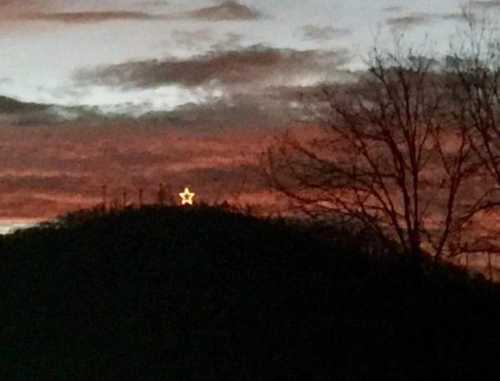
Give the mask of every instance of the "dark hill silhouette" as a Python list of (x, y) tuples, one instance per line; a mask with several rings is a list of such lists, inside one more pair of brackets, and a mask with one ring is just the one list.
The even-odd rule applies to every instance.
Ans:
[(0, 371), (4, 380), (363, 380), (369, 379), (434, 380), (489, 379), (487, 371), (495, 370), (499, 338), (497, 326), (500, 321), (500, 293), (497, 287), (455, 268), (429, 262), (419, 267), (396, 253), (367, 255), (366, 245), (348, 229), (338, 227), (333, 240), (323, 240), (310, 228), (278, 221), (266, 221), (217, 208), (204, 207), (183, 209), (148, 207), (107, 213), (83, 212), (68, 215), (57, 221), (10, 235), (0, 239), (0, 340), (1, 346)]

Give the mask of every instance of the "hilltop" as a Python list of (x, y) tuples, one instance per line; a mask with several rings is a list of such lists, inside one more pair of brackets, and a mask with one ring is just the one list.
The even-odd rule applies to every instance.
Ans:
[(69, 214), (56, 221), (18, 232), (0, 239), (0, 311), (1, 372), (5, 380), (109, 380), (130, 379), (153, 380), (356, 380), (376, 378), (410, 380), (436, 379), (449, 380), (471, 379), (479, 373), (487, 381), (489, 371), (494, 370), (500, 335), (496, 330), (500, 315), (500, 292), (497, 287), (454, 267), (426, 261), (419, 267), (394, 251), (367, 250), (367, 238), (356, 234), (347, 227), (338, 226), (321, 238), (316, 229), (280, 220), (264, 220), (221, 208), (147, 207), (108, 212), (91, 211)]

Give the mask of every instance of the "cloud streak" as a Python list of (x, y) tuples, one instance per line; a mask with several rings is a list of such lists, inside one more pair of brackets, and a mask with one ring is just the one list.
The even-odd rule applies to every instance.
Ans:
[(386, 22), (390, 27), (400, 29), (408, 29), (424, 25), (430, 24), (438, 20), (440, 16), (432, 14), (424, 13), (412, 13), (407, 15), (391, 17), (386, 20)]
[[(444, 13), (430, 13), (414, 12), (386, 18), (386, 23), (391, 27), (397, 29), (409, 29), (432, 24), (436, 22), (447, 21), (464, 22), (468, 18), (475, 15), (467, 15), (459, 11)], [(500, 0), (497, 5), (500, 7)]]
[[(50, 12), (40, 11), (40, 7), (38, 3), (26, 9), (35, 9), (30, 12), (22, 13), (17, 16), (18, 19), (33, 21), (58, 22), (58, 23), (75, 24), (98, 23), (114, 21), (170, 21), (190, 19), (193, 20), (214, 22), (227, 21), (248, 21), (260, 19), (261, 15), (258, 11), (234, 1), (226, 1), (218, 5), (196, 9), (189, 11), (170, 14), (157, 14), (145, 12), (124, 10), (102, 11), (94, 11)], [(15, 9), (15, 7), (11, 6), (4, 9)]]
[(20, 16), (21, 19), (35, 21), (39, 21), (58, 22), (71, 24), (94, 23), (123, 20), (149, 21), (161, 18), (162, 17), (146, 13), (130, 11), (108, 11), (106, 12), (68, 12), (46, 13), (30, 13)]

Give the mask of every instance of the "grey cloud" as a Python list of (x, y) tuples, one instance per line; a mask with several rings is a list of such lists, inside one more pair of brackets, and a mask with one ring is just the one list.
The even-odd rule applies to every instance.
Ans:
[(206, 45), (207, 42), (212, 41), (214, 37), (212, 31), (208, 29), (201, 29), (193, 31), (185, 30), (176, 30), (178, 29), (172, 31), (171, 36), (174, 41), (175, 41), (176, 45), (191, 49), (197, 49), (201, 47)]
[(60, 106), (52, 104), (47, 104), (27, 102), (20, 101), (16, 99), (3, 96), (0, 96), (0, 122), (5, 124), (21, 126), (47, 124), (48, 125), (56, 123), (63, 123), (69, 120), (76, 122), (77, 121), (97, 121), (114, 120), (118, 118), (122, 118), (125, 116), (116, 114), (112, 115), (107, 115), (101, 112), (98, 108), (89, 106)]
[(402, 29), (407, 29), (415, 27), (432, 23), (436, 21), (441, 17), (438, 15), (426, 13), (412, 13), (407, 15), (401, 16), (391, 17), (386, 20), (387, 24), (393, 28)]
[(474, 1), (470, 1), (470, 5), (477, 8), (488, 9), (500, 8), (500, 1), (498, 0), (478, 0)]
[(24, 113), (45, 111), (48, 107), (47, 105), (32, 103), (23, 102), (4, 96), (0, 96), (0, 114), (7, 114)]
[(472, 14), (466, 16), (463, 12), (451, 12), (449, 13), (414, 13), (403, 16), (393, 17), (387, 19), (387, 24), (394, 28), (407, 29), (420, 26), (425, 25), (444, 20), (445, 21), (452, 21), (463, 22), (467, 20), (467, 17), (474, 17), (474, 15)]
[(169, 5), (169, 2), (164, 0), (144, 0), (137, 6), (144, 7), (151, 7), (160, 8)]
[(176, 45), (181, 46), (187, 49), (200, 51), (199, 50), (211, 45), (211, 49), (215, 51), (231, 50), (235, 50), (241, 47), (242, 34), (230, 32), (220, 37), (216, 35), (212, 29), (204, 28), (205, 29), (191, 30), (173, 30), (171, 34), (172, 39), (175, 41)]
[[(292, 98), (292, 90), (269, 89), (259, 94), (233, 95), (217, 100), (208, 101), (204, 103), (189, 103), (170, 111), (147, 111), (138, 106), (132, 105), (128, 108), (124, 104), (119, 112), (104, 111), (94, 106), (76, 106), (66, 107), (47, 104), (25, 103), (9, 98), (0, 97), (0, 122), (5, 125), (17, 126), (64, 125), (70, 122), (73, 126), (96, 125), (137, 125), (186, 126), (210, 128), (218, 128), (221, 124), (246, 127), (250, 126), (271, 127), (281, 125), (287, 121), (287, 104)], [(286, 93), (286, 97), (280, 97)]]
[(207, 128), (212, 129), (216, 129), (221, 126), (244, 127), (250, 128), (261, 127), (265, 128), (272, 127), (278, 127), (287, 123), (290, 119), (286, 109), (286, 102), (282, 102), (281, 99), (275, 100), (270, 99), (267, 95), (263, 94), (259, 96), (247, 95), (240, 95), (234, 96), (229, 99), (223, 99), (211, 102), (200, 104), (187, 104), (179, 107), (173, 111), (164, 114), (154, 113), (146, 114), (140, 118), (144, 120), (154, 120), (158, 118), (170, 120), (174, 125), (189, 125), (194, 127), (202, 125)]
[(139, 106), (132, 105), (128, 107), (124, 106), (117, 112), (104, 111), (94, 106), (76, 106), (66, 107), (47, 104), (26, 103), (5, 97), (0, 97), (0, 120), (3, 124), (15, 126), (60, 125), (70, 122), (74, 125), (102, 125), (119, 123), (132, 125), (138, 123), (151, 125), (160, 124), (164, 126), (171, 125), (184, 125), (199, 126), (201, 120), (204, 127), (218, 127), (222, 123), (245, 126), (252, 125), (270, 126), (276, 125), (278, 120), (284, 116), (280, 96), (274, 91), (272, 96), (270, 90), (258, 95), (236, 95), (218, 100), (208, 101), (204, 103), (189, 103), (170, 111), (141, 111)]
[[(246, 129), (262, 128), (271, 130), (288, 126), (291, 122), (303, 120), (306, 112), (305, 105), (324, 98), (323, 89), (338, 88), (342, 84), (325, 82), (310, 86), (275, 86), (262, 89), (257, 93), (235, 94), (216, 100), (199, 104), (190, 103), (177, 107), (174, 111), (164, 112), (152, 112), (142, 115), (138, 120), (144, 124), (168, 122), (173, 125), (187, 127), (190, 131), (202, 126), (208, 130), (215, 131), (222, 126), (236, 127)], [(359, 77), (355, 74), (350, 72), (344, 72), (344, 84), (352, 83)]]
[(17, 125), (27, 125), (43, 123), (50, 123), (55, 122), (61, 119), (56, 112), (56, 110), (53, 105), (36, 103), (24, 102), (8, 97), (0, 96), (0, 122), (3, 123)]
[[(442, 14), (422, 13), (410, 13), (406, 15), (403, 15), (405, 8), (401, 6), (393, 5), (395, 6), (389, 6), (382, 9), (384, 12), (391, 13), (399, 13), (400, 15), (389, 18), (387, 21), (388, 24), (394, 27), (410, 27), (417, 26), (429, 23), (440, 20), (462, 21), (466, 20), (463, 12), (451, 12)], [(498, 2), (500, 6), (500, 1), (498, 1)]]
[(301, 78), (311, 75), (331, 74), (340, 66), (349, 62), (350, 57), (347, 51), (343, 50), (332, 52), (314, 50), (300, 51), (288, 49), (278, 49), (259, 45), (255, 45), (250, 47), (227, 51), (213, 51), (207, 54), (184, 59), (177, 59), (151, 60), (128, 62), (120, 64), (80, 70), (75, 75), (75, 80), (81, 85), (102, 85), (123, 88), (152, 88), (172, 84), (176, 84), (188, 87), (207, 86), (213, 84), (231, 86), (272, 83), (277, 80), (290, 81), (294, 78)]
[(262, 15), (257, 11), (235, 1), (225, 1), (218, 5), (199, 9), (186, 13), (186, 16), (197, 19), (211, 21), (221, 21), (244, 20), (257, 20)]
[(219, 41), (212, 45), (212, 49), (216, 51), (231, 50), (236, 50), (240, 48), (241, 48), (241, 42), (243, 38), (244, 37), (240, 34), (236, 33), (229, 32), (231, 33), (227, 33), (223, 39)]
[(301, 28), (305, 39), (308, 40), (320, 40), (318, 41), (327, 40), (331, 40), (337, 37), (344, 36), (350, 33), (350, 30), (343, 28), (337, 28), (329, 26), (321, 27), (313, 25), (306, 25)]

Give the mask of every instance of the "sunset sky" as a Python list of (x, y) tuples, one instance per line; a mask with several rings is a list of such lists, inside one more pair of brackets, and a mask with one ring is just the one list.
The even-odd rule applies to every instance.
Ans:
[[(202, 199), (211, 201), (238, 198), (242, 202), (272, 201), (258, 176), (258, 157), (275, 134), (292, 125), (302, 112), (296, 96), (306, 87), (313, 88), (325, 83), (349, 80), (356, 72), (364, 69), (369, 49), (375, 45), (384, 47), (390, 45), (394, 35), (405, 33), (405, 42), (445, 56), (452, 36), (461, 28), (460, 0), (376, 0), (247, 0), (223, 2), (200, 0), (2, 0), (0, 6), (0, 215), (4, 226), (23, 219), (47, 218), (70, 210), (99, 203), (102, 184), (107, 184), (112, 197), (121, 195), (125, 188), (132, 202), (141, 187), (152, 201), (159, 183), (165, 182), (174, 195), (186, 185), (192, 186)], [(474, 10), (491, 16), (500, 11), (500, 1), (471, 1)]]

